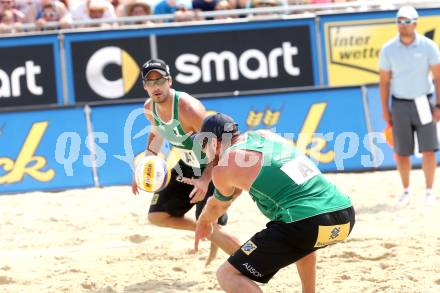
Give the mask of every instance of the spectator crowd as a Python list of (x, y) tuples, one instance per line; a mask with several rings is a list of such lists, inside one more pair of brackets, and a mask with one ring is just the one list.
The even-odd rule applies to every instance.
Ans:
[[(137, 17), (135, 22), (130, 20), (129, 24), (144, 25), (152, 25), (159, 21), (146, 18), (141, 16), (168, 14), (174, 15), (173, 19), (165, 21), (183, 21), (204, 20), (199, 12), (212, 11), (222, 11), (236, 9), (271, 7), (305, 4), (312, 4), (319, 5), (340, 2), (351, 2), (357, 0), (0, 0), (0, 33), (11, 33), (25, 31), (27, 27), (33, 27), (25, 24), (36, 24), (31, 30), (49, 30), (76, 27), (112, 27), (123, 24), (116, 18)], [(223, 15), (211, 17), (217, 19), (243, 17), (243, 15)]]

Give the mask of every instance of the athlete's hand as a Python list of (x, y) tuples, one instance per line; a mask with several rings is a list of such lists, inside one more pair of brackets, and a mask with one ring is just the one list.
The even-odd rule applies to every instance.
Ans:
[(189, 193), (190, 202), (192, 203), (196, 203), (203, 200), (205, 197), (208, 189), (209, 183), (210, 182), (201, 178), (197, 179), (193, 178), (183, 178), (182, 181), (183, 182), (187, 184), (193, 185), (194, 187), (190, 194)]
[(136, 195), (139, 193), (138, 187), (136, 182), (134, 178), (133, 179), (131, 184), (132, 192), (135, 196)]
[(205, 222), (197, 221), (195, 232), (195, 239), (194, 248), (196, 253), (198, 250), (199, 241), (202, 239), (204, 239), (210, 237), (213, 232), (213, 225), (214, 224)]

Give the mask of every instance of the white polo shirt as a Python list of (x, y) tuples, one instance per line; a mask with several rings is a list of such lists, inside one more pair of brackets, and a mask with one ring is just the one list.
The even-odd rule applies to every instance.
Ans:
[(432, 93), (434, 89), (432, 79), (430, 75), (430, 66), (440, 63), (440, 54), (438, 46), (433, 41), (426, 37), (416, 33), (416, 37), (413, 43), (408, 46), (401, 43), (399, 36), (388, 41), (383, 47), (380, 53), (380, 60), (379, 64), (381, 70), (391, 71), (391, 94), (398, 98), (407, 99), (413, 99), (422, 95)]

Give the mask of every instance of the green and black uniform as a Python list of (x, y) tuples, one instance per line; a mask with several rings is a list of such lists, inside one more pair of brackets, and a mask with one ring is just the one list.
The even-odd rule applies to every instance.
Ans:
[[(158, 131), (171, 145), (178, 153), (181, 160), (173, 167), (170, 181), (167, 187), (154, 195), (151, 202), (149, 212), (166, 212), (175, 217), (181, 217), (192, 208), (194, 204), (191, 205), (189, 195), (194, 187), (182, 182), (182, 177), (189, 178), (196, 178), (200, 177), (206, 165), (205, 155), (202, 153), (199, 145), (194, 145), (192, 134), (184, 131), (180, 123), (178, 107), (179, 103), (179, 97), (184, 93), (176, 91), (173, 97), (171, 121), (166, 122), (162, 121), (159, 116), (156, 107), (156, 103), (152, 101), (152, 110), (154, 121), (154, 125)], [(196, 204), (196, 218), (198, 218), (206, 202), (207, 198), (213, 194), (214, 187), (211, 181), (204, 200)], [(225, 225), (227, 221), (227, 216), (225, 213), (219, 220), (219, 224)]]
[[(350, 198), (342, 193), (322, 175), (318, 168), (304, 155), (295, 148), (287, 143), (269, 140), (254, 132), (246, 132), (245, 141), (237, 143), (225, 151), (240, 149), (258, 152), (262, 154), (262, 164), (259, 173), (252, 184), (249, 193), (261, 212), (271, 221), (267, 224), (267, 228), (256, 234), (233, 255), (229, 258), (229, 262), (240, 271), (251, 279), (261, 282), (266, 282), (281, 268), (295, 262), (310, 253), (320, 248), (343, 240), (349, 235), (354, 224), (354, 212)], [(218, 200), (230, 200), (216, 191), (215, 195)]]

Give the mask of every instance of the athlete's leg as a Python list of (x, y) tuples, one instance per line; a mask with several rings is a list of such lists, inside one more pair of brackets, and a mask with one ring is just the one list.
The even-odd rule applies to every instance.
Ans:
[(214, 230), (211, 236), (211, 241), (218, 245), (223, 251), (229, 255), (232, 255), (235, 251), (239, 249), (241, 245), (239, 239), (234, 236), (230, 234), (225, 232), (223, 228), (219, 225), (218, 224), (214, 224)]
[(195, 222), (191, 219), (190, 219), (183, 217), (176, 217), (172, 216), (168, 213), (164, 212), (150, 212), (148, 215), (148, 219), (151, 224), (161, 227), (164, 227), (178, 229), (194, 231), (195, 229)]
[(243, 292), (250, 293), (259, 293), (263, 292), (257, 284), (253, 281), (247, 277), (242, 274), (236, 269), (227, 261), (221, 265), (217, 271), (217, 278), (220, 285), (223, 290), (228, 293), (239, 293)]
[(302, 293), (315, 293), (316, 269), (316, 252), (313, 252), (302, 258), (296, 262), (297, 269), (301, 280), (302, 286)]

